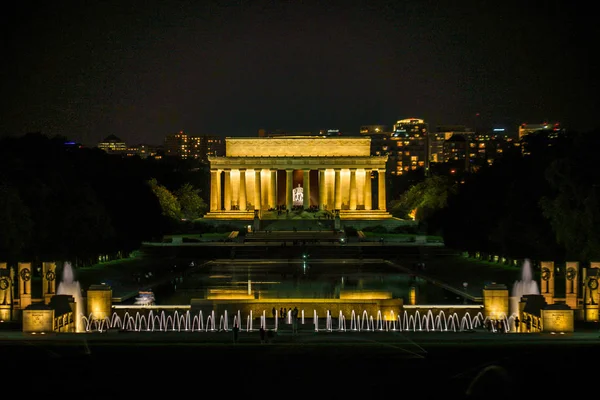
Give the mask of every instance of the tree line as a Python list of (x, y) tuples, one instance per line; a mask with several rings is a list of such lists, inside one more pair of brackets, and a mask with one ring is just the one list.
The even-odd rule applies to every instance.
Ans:
[(138, 249), (143, 241), (160, 240), (164, 234), (175, 230), (179, 221), (200, 217), (207, 209), (202, 197), (206, 191), (203, 166), (192, 161), (164, 158), (159, 160), (111, 155), (97, 148), (84, 148), (71, 144), (63, 136), (49, 137), (42, 134), (33, 133), (17, 138), (5, 138), (0, 141), (0, 261), (12, 263), (21, 261), (34, 262), (53, 260), (70, 260), (80, 265), (94, 264), (102, 257), (116, 258), (128, 256), (131, 252)]
[(393, 202), (391, 208), (393, 214), (400, 217), (415, 216), (424, 231), (443, 236), (446, 246), (471, 253), (481, 252), (513, 259), (531, 258), (541, 260), (554, 260), (587, 262), (600, 260), (600, 206), (599, 202), (600, 166), (596, 158), (600, 142), (600, 132), (593, 131), (586, 133), (570, 132), (555, 137), (551, 132), (537, 132), (523, 139), (519, 146), (491, 164), (464, 176), (432, 175), (412, 186)]

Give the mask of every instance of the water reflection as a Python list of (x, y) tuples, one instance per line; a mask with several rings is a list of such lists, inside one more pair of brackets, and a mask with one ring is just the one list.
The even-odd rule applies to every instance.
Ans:
[(379, 261), (358, 260), (354, 262), (337, 262), (330, 260), (245, 261), (236, 260), (232, 261), (215, 261), (198, 266), (184, 275), (175, 278), (166, 286), (156, 290), (157, 304), (171, 305), (190, 304), (191, 299), (260, 298), (338, 298), (363, 293), (385, 298), (403, 298), (405, 304), (411, 304), (411, 286), (416, 294), (416, 304), (456, 304), (456, 296), (414, 275), (403, 271), (390, 264)]

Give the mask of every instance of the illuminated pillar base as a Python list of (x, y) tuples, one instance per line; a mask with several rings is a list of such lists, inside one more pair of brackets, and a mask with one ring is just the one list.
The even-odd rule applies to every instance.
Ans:
[(10, 321), (12, 318), (12, 306), (10, 305), (0, 305), (0, 322)]
[(87, 292), (87, 315), (91, 317), (91, 319), (100, 321), (102, 320), (109, 319), (112, 315), (112, 288), (108, 285), (103, 284), (101, 285), (91, 285)]
[(44, 304), (32, 304), (23, 310), (22, 315), (22, 329), (23, 333), (36, 334), (42, 334), (53, 333), (54, 311), (52, 308)]
[(509, 295), (507, 287), (501, 284), (492, 284), (490, 285), (486, 285), (483, 291), (484, 311), (485, 317), (489, 317), (491, 319), (499, 319), (507, 317), (509, 312)]
[(599, 311), (598, 306), (587, 306), (585, 309), (584, 317), (586, 322), (595, 322), (599, 321)]
[(561, 333), (574, 332), (574, 310), (568, 306), (563, 304), (552, 304), (541, 310), (542, 324), (542, 332), (551, 332)]

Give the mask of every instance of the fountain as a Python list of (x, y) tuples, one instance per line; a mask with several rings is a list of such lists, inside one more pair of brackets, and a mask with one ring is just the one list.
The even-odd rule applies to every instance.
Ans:
[(525, 259), (522, 266), (521, 273), (521, 280), (515, 281), (510, 299), (510, 316), (518, 315), (518, 306), (522, 296), (530, 294), (540, 294), (538, 283), (533, 278), (533, 273), (530, 259)]
[[(436, 314), (431, 310), (417, 310), (413, 313), (403, 311), (391, 318), (384, 318), (383, 312), (379, 311), (374, 315), (370, 315), (365, 309), (362, 314), (352, 310), (350, 316), (350, 328), (346, 324), (346, 316), (341, 310), (336, 322), (330, 311), (326, 312), (325, 325), (319, 322), (317, 311), (313, 309), (313, 319), (312, 324), (306, 320), (302, 325), (314, 325), (314, 331), (339, 332), (355, 331), (386, 332), (394, 331), (401, 332), (459, 332), (472, 331), (477, 328), (483, 329), (486, 319), (481, 311), (473, 310), (473, 315), (468, 310), (461, 316), (456, 312), (446, 314), (443, 310)], [(129, 310), (120, 315), (116, 312), (102, 320), (94, 319), (92, 315), (81, 317), (84, 332), (103, 332), (109, 329), (116, 329), (133, 332), (229, 332), (229, 321), (233, 320), (234, 325), (239, 321), (244, 321), (240, 310), (233, 314), (233, 319), (226, 310), (221, 315), (217, 315), (213, 309), (206, 318), (201, 310), (195, 315), (189, 310), (161, 310), (153, 309), (147, 310), (137, 309), (137, 311)], [(252, 332), (252, 312), (246, 317), (246, 327), (240, 323), (239, 328), (243, 331)], [(262, 328), (269, 329), (264, 311), (259, 320)], [(273, 323), (273, 329), (277, 330), (277, 317)]]
[(63, 266), (62, 277), (57, 289), (57, 295), (72, 295), (75, 301), (75, 322), (76, 332), (82, 332), (81, 325), (81, 315), (83, 315), (82, 307), (83, 307), (82, 295), (80, 283), (74, 279), (74, 272), (70, 262), (65, 262)]

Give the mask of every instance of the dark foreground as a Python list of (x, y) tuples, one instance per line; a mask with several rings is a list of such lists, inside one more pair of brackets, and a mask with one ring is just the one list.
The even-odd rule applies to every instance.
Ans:
[(596, 364), (600, 353), (600, 340), (597, 333), (576, 333), (571, 335), (466, 333), (335, 332), (301, 332), (298, 336), (280, 335), (271, 343), (261, 344), (258, 332), (240, 332), (238, 344), (234, 344), (232, 332), (63, 334), (54, 336), (26, 336), (19, 332), (0, 332), (0, 355), (3, 365), (2, 381), (27, 398), (52, 395), (63, 397), (70, 393), (78, 398), (130, 399), (177, 398), (304, 398), (309, 399), (400, 398), (415, 395), (419, 398), (465, 398), (467, 388), (478, 373), (488, 366), (499, 366), (508, 373), (508, 380), (498, 377), (493, 378), (481, 398), (491, 399), (552, 398), (568, 393), (572, 395), (588, 393), (590, 382), (597, 380)]

